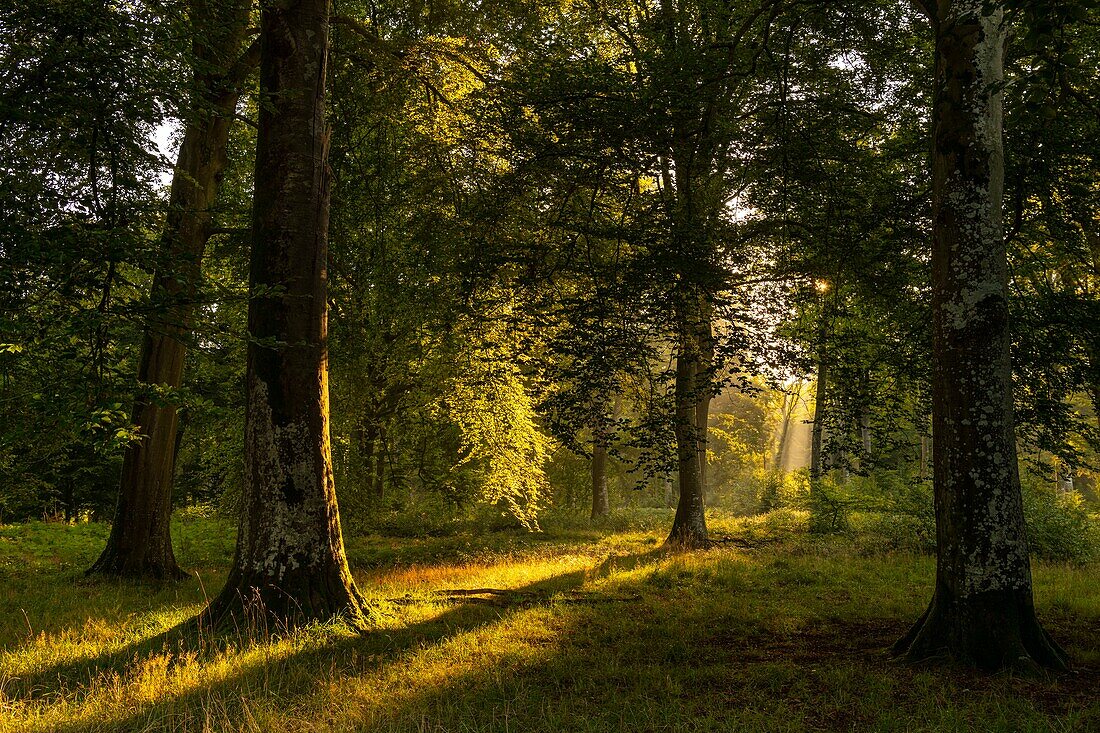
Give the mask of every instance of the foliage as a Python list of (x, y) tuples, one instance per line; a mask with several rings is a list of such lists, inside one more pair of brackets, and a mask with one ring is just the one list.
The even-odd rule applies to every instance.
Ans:
[(1033, 555), (1047, 560), (1080, 564), (1096, 560), (1100, 555), (1100, 526), (1084, 504), (1081, 495), (1073, 492), (1060, 495), (1046, 487), (1032, 485), (1025, 488), (1024, 497), (1024, 506), (1028, 529), (1028, 542)]

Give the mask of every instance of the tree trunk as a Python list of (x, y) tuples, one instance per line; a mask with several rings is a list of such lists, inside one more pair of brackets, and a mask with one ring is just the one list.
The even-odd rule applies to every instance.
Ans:
[(342, 616), (362, 624), (361, 599), (353, 583), (344, 550), (331, 463), (327, 353), (327, 237), (329, 218), (328, 134), (323, 114), (329, 35), (329, 0), (293, 0), (265, 5), (261, 15), (260, 113), (257, 145), (250, 286), (245, 453), (246, 468), (242, 513), (234, 562), (224, 589), (205, 612), (208, 620), (217, 624), (232, 616), (266, 616), (283, 625)]
[(1056, 478), (1056, 486), (1058, 493), (1063, 495), (1072, 493), (1074, 490), (1074, 472), (1071, 466), (1064, 461), (1060, 460), (1055, 464)]
[(928, 479), (928, 470), (930, 455), (930, 438), (925, 435), (920, 435), (920, 453), (919, 478), (923, 481)]
[[(141, 438), (126, 449), (114, 519), (107, 545), (88, 573), (138, 579), (180, 579), (187, 576), (175, 560), (170, 531), (173, 479), (176, 465), (178, 418), (176, 406), (160, 399), (155, 392), (180, 388), (187, 342), (191, 332), (194, 293), (201, 274), (201, 262), (211, 226), (211, 210), (226, 162), (228, 135), (243, 81), (258, 58), (258, 48), (238, 59), (245, 37), (250, 2), (238, 3), (208, 19), (205, 3), (194, 2), (190, 10), (195, 33), (196, 81), (200, 92), (185, 128), (172, 182), (167, 219), (161, 239), (162, 262), (154, 276), (151, 299), (156, 310), (146, 321), (138, 371), (139, 393), (131, 419)], [(219, 40), (216, 46), (210, 46), (211, 36)]]
[(712, 371), (715, 349), (712, 325), (712, 306), (706, 299), (701, 297), (698, 327), (698, 339), (700, 356), (696, 366), (696, 412), (695, 419), (699, 469), (700, 494), (705, 507), (708, 486), (707, 479), (708, 471), (707, 448), (708, 444), (709, 410), (713, 395), (712, 384)]
[(780, 418), (779, 433), (776, 438), (775, 449), (772, 455), (772, 465), (774, 469), (781, 469), (790, 427), (790, 414), (788, 410), (789, 395), (784, 391), (780, 411)]
[(869, 407), (863, 407), (860, 414), (860, 431), (863, 457), (869, 458), (872, 448), (871, 423), (871, 416)]
[(817, 369), (814, 408), (814, 415), (811, 436), (811, 457), (809, 474), (812, 492), (814, 485), (824, 476), (824, 431), (826, 415), (825, 408), (828, 386), (828, 367), (825, 359), (824, 346), (820, 345)]
[(592, 500), (591, 518), (607, 517), (610, 513), (607, 473), (608, 453), (607, 439), (603, 430), (596, 428), (593, 443), (593, 454), (591, 462)]
[(386, 428), (383, 426), (378, 429), (377, 447), (374, 454), (374, 459), (373, 474), (371, 479), (372, 495), (380, 500), (384, 498), (385, 490), (385, 460), (388, 455), (388, 451), (386, 443), (387, 437)]
[(669, 473), (665, 473), (662, 477), (665, 502), (667, 508), (675, 508), (677, 501), (677, 492), (671, 476)]
[(680, 344), (676, 360), (676, 372), (674, 392), (675, 406), (675, 435), (677, 443), (679, 485), (679, 498), (672, 529), (665, 544), (686, 549), (705, 547), (708, 541), (704, 506), (702, 465), (700, 460), (699, 407), (701, 393), (710, 387), (700, 383), (706, 372), (701, 366), (703, 344), (700, 338), (701, 296), (694, 288), (683, 288), (677, 297), (677, 327)]
[(1001, 221), (1003, 177), (1002, 116), (1003, 48), (1006, 40), (1003, 8), (986, 8), (979, 2), (942, 0), (938, 10), (934, 107), (933, 206), (933, 465), (938, 542), (936, 587), (929, 608), (908, 634), (894, 645), (894, 652), (912, 661), (941, 657), (985, 669), (1065, 668), (1065, 655), (1039, 625), (1035, 615), (1015, 443), (1009, 342), (1007, 260)]

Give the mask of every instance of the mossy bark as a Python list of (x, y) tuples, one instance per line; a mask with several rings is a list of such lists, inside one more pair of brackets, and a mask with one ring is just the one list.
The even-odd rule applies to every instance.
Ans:
[(1005, 29), (1002, 9), (985, 7), (979, 0), (947, 1), (939, 3), (934, 111), (933, 219), (933, 459), (938, 549), (936, 589), (926, 613), (894, 647), (894, 653), (912, 661), (940, 658), (985, 669), (1065, 668), (1065, 655), (1036, 621), (1015, 443), (1010, 356), (1006, 255), (1001, 218), (1004, 161), (1002, 147), (1002, 93)]
[(108, 543), (88, 574), (141, 579), (180, 579), (187, 576), (174, 559), (170, 529), (173, 481), (176, 462), (178, 422), (176, 406), (156, 399), (153, 390), (176, 390), (181, 386), (187, 342), (191, 336), (195, 289), (201, 276), (201, 263), (210, 231), (213, 206), (226, 163), (229, 132), (243, 81), (259, 57), (256, 52), (242, 54), (250, 3), (220, 4), (213, 10), (196, 0), (191, 3), (197, 92), (185, 127), (171, 186), (168, 213), (160, 244), (162, 263), (155, 274), (150, 299), (156, 311), (146, 320), (138, 372), (139, 392), (146, 393), (135, 402), (132, 421), (141, 437), (125, 451), (118, 499)]
[(242, 513), (234, 562), (224, 589), (206, 611), (206, 619), (220, 624), (228, 617), (258, 618), (289, 625), (341, 616), (361, 622), (361, 602), (346, 561), (332, 471), (329, 414), (327, 331), (327, 255), (330, 191), (324, 97), (329, 41), (329, 0), (300, 0), (265, 5), (261, 18), (260, 109), (257, 149), (250, 286), (245, 455), (246, 467)]

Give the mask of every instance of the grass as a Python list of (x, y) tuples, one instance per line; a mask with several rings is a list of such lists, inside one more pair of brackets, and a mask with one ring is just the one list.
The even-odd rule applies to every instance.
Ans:
[[(81, 575), (107, 536), (99, 525), (28, 524), (0, 528), (0, 731), (1047, 731), (1100, 731), (1100, 587), (1096, 566), (1037, 565), (1036, 594), (1042, 618), (1078, 664), (1075, 673), (1057, 680), (1036, 681), (894, 665), (882, 650), (918, 616), (928, 598), (935, 563), (924, 555), (882, 551), (882, 542), (870, 537), (811, 538), (800, 531), (804, 518), (790, 513), (750, 520), (714, 516), (711, 530), (733, 540), (708, 552), (668, 555), (658, 549), (670, 517), (657, 511), (595, 528), (580, 522), (548, 521), (542, 535), (499, 532), (423, 538), (355, 537), (347, 543), (357, 582), (371, 601), (372, 629), (359, 635), (336, 623), (289, 632), (244, 628), (227, 635), (183, 640), (165, 632), (200, 609), (206, 596), (218, 589), (232, 552), (232, 528), (216, 519), (187, 518), (175, 527), (180, 558), (198, 577), (180, 584), (159, 586), (84, 581)], [(516, 592), (447, 598), (435, 591), (489, 587)]]

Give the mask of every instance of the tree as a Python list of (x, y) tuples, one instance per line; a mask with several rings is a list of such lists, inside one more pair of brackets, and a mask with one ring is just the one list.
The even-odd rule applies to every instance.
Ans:
[(116, 495), (121, 454), (133, 435), (126, 417), (134, 382), (135, 342), (140, 336), (140, 315), (152, 260), (149, 233), (155, 231), (161, 210), (158, 162), (151, 137), (174, 103), (179, 83), (176, 25), (152, 2), (105, 3), (94, 0), (6, 3), (0, 6), (0, 192), (0, 338), (5, 353), (0, 360), (0, 491), (6, 518), (63, 514), (68, 520), (109, 513)]
[(601, 423), (594, 426), (592, 430), (592, 454), (590, 468), (592, 494), (591, 519), (609, 516), (610, 512), (607, 471), (608, 457), (609, 429)]
[(675, 440), (681, 492), (668, 544), (688, 548), (707, 545), (704, 505), (707, 426), (711, 399), (744, 354), (745, 310), (732, 285), (748, 257), (733, 248), (731, 203), (743, 186), (752, 144), (743, 139), (745, 123), (756, 114), (757, 88), (752, 74), (764, 53), (757, 41), (766, 34), (781, 4), (769, 1), (739, 5), (711, 0), (595, 1), (563, 6), (541, 56), (523, 73), (523, 110), (515, 129), (542, 128), (542, 145), (532, 156), (533, 168), (551, 159), (560, 163), (556, 188), (537, 181), (535, 190), (548, 192), (554, 227), (573, 229), (560, 256), (565, 261), (602, 240), (616, 257), (625, 287), (596, 287), (591, 291), (613, 295), (631, 312), (629, 318), (656, 336), (661, 351), (675, 363), (667, 375), (675, 408), (668, 413)]
[(329, 139), (324, 104), (329, 41), (329, 0), (299, 0), (290, 3), (265, 5), (261, 15), (260, 112), (257, 143), (250, 287), (244, 494), (234, 562), (224, 589), (204, 613), (214, 622), (250, 610), (290, 623), (341, 616), (361, 621), (361, 600), (346, 562), (332, 471), (329, 417), (327, 330), (327, 240), (331, 180), (327, 163)]
[(139, 394), (134, 406), (132, 422), (139, 437), (127, 446), (123, 460), (121, 483), (110, 535), (103, 552), (87, 573), (134, 578), (179, 579), (187, 575), (176, 563), (171, 540), (172, 487), (176, 463), (178, 419), (175, 392), (180, 389), (203, 254), (212, 231), (212, 209), (226, 163), (229, 134), (243, 83), (258, 59), (258, 43), (241, 56), (251, 4), (249, 0), (233, 0), (226, 2), (195, 0), (188, 5), (194, 43), (192, 60), (196, 91), (185, 127), (172, 182), (168, 214), (160, 240), (161, 260), (153, 279), (151, 298), (154, 308), (146, 321), (138, 370)]
[(966, 0), (941, 0), (930, 13), (936, 33), (936, 63), (933, 109), (933, 388), (934, 483), (938, 548), (935, 592), (928, 609), (908, 633), (894, 645), (894, 652), (914, 661), (943, 655), (982, 668), (1065, 668), (1065, 655), (1036, 621), (1014, 432), (1007, 264), (1002, 221), (1004, 166), (1002, 135), (1003, 56), (1007, 30), (1004, 7)]

